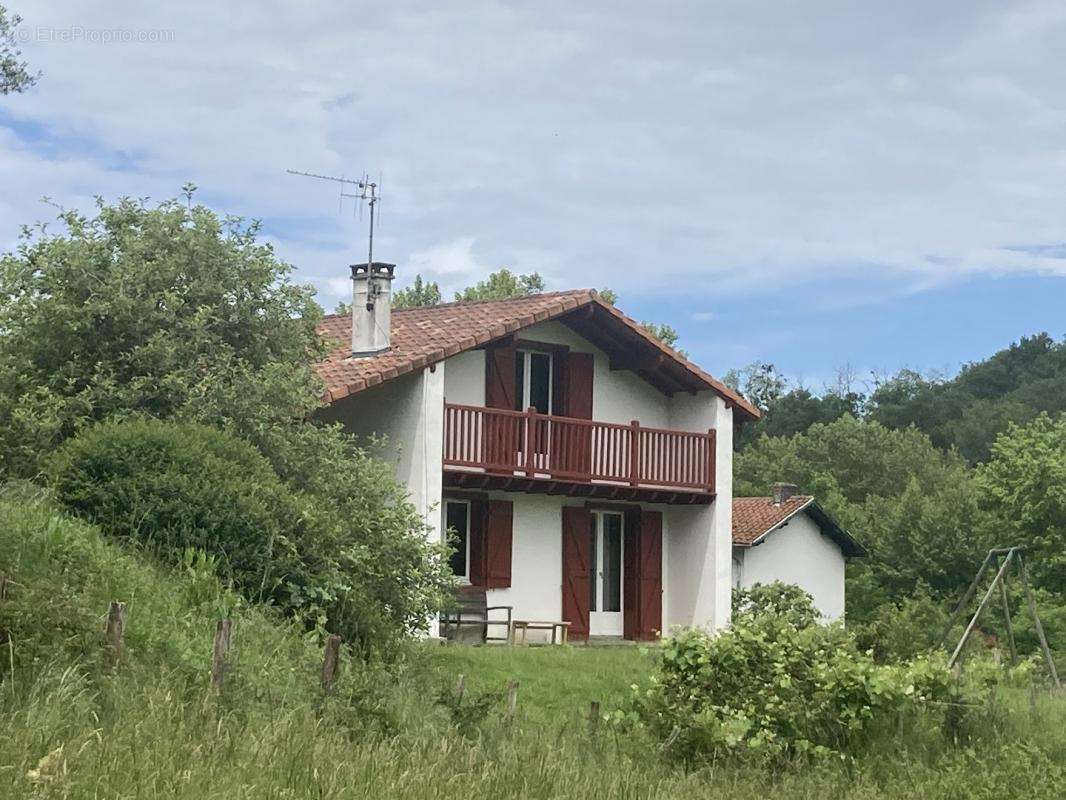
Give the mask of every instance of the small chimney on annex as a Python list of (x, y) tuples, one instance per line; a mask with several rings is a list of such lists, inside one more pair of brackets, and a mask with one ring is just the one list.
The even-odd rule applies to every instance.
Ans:
[(780, 506), (799, 493), (798, 485), (780, 482), (772, 484), (772, 498), (774, 506)]
[(370, 356), (390, 349), (391, 333), (391, 285), (394, 275), (395, 265), (381, 262), (373, 262), (350, 265), (353, 286), (352, 309), (352, 357)]

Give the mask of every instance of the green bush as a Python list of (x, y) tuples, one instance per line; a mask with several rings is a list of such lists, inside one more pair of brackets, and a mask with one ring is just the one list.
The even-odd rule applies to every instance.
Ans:
[[(698, 629), (685, 631), (665, 642), (659, 672), (639, 697), (639, 717), (660, 738), (670, 742), (669, 751), (688, 759), (722, 756), (769, 758), (855, 754), (866, 744), (879, 721), (912, 711), (927, 701), (943, 701), (952, 696), (952, 679), (942, 662), (922, 659), (897, 668), (876, 665), (871, 655), (857, 650), (853, 637), (841, 625), (796, 624), (810, 598), (794, 596), (789, 604), (778, 590), (776, 603), (751, 603), (734, 616), (732, 628), (713, 636)], [(772, 587), (759, 594), (773, 594)]]
[(190, 547), (211, 554), (223, 574), (249, 599), (275, 603), (290, 610), (305, 606), (311, 598), (321, 597), (320, 575), (316, 575), (302, 502), (280, 482), (269, 463), (254, 447), (230, 435), (199, 425), (138, 420), (96, 426), (64, 444), (51, 463), (52, 481), (58, 498), (74, 513), (95, 523), (110, 536), (144, 546), (170, 563), (178, 563)]
[(336, 466), (350, 470), (344, 479), (353, 491), (343, 504), (319, 487), (297, 488), (281, 480), (258, 449), (230, 434), (197, 424), (142, 419), (94, 426), (65, 443), (50, 463), (50, 477), (58, 497), (72, 512), (91, 521), (112, 537), (144, 545), (170, 563), (179, 563), (189, 547), (211, 554), (221, 572), (247, 598), (277, 605), (306, 624), (340, 633), (347, 642), (378, 651), (391, 647), (427, 617), (439, 592), (438, 558), (425, 540), (423, 523), (397, 487), (387, 467), (359, 451), (337, 454)]
[(798, 585), (775, 581), (767, 584), (758, 583), (747, 589), (734, 589), (732, 595), (732, 607), (734, 616), (741, 618), (769, 614), (783, 617), (800, 627), (806, 627), (817, 623), (821, 616), (814, 604), (813, 597)]
[(920, 584), (914, 593), (896, 602), (889, 602), (879, 606), (868, 620), (858, 622), (849, 620), (849, 628), (855, 635), (858, 647), (864, 651), (872, 651), (876, 661), (883, 663), (896, 663), (910, 659), (922, 654), (927, 654), (940, 647), (949, 616), (945, 602), (936, 600), (927, 586)]

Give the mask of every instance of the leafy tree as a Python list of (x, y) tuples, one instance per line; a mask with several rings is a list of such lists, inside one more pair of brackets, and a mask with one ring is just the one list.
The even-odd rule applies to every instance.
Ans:
[(870, 399), (869, 417), (891, 427), (900, 428), (912, 425), (927, 433), (935, 445), (944, 449), (955, 447), (971, 462), (983, 462), (989, 458), (993, 441), (1013, 423), (1025, 424), (1041, 412), (1056, 413), (1066, 410), (1066, 342), (1057, 342), (1044, 332), (1031, 337), (1026, 337), (982, 361), (967, 364), (954, 378), (925, 377), (911, 370), (903, 370), (877, 386)]
[(1028, 548), (1028, 563), (1037, 585), (1061, 594), (1066, 594), (1066, 414), (1055, 418), (1043, 413), (1027, 426), (1011, 425), (992, 447), (992, 458), (978, 469), (977, 481), (990, 506), (1001, 514), (1007, 527), (1001, 535), (1011, 539), (1000, 544), (1022, 544)]
[(753, 404), (762, 411), (767, 411), (786, 391), (787, 381), (772, 363), (754, 362), (739, 370), (730, 370), (723, 378), (724, 383), (742, 394)]
[[(641, 325), (645, 330), (668, 346), (677, 350), (681, 355), (688, 356), (687, 352), (677, 347), (680, 336), (676, 329), (665, 323), (661, 324), (642, 320)], [(619, 297), (615, 291), (606, 287), (597, 291), (600, 299), (612, 306), (617, 304)]]
[(0, 395), (0, 464), (8, 473), (33, 474), (37, 455), (91, 422), (138, 411), (155, 417), (199, 416), (217, 393), (258, 385), (255, 395), (270, 392), (273, 402), (254, 410), (264, 417), (228, 420), (249, 428), (303, 417), (318, 404), (313, 364), (326, 350), (314, 331), (320, 314), (312, 288), (291, 283), (291, 266), (278, 262), (270, 246), (257, 242), (258, 225), (217, 218), (210, 210), (169, 201), (154, 209), (127, 198), (111, 206), (99, 201), (97, 216), (89, 218), (70, 211), (59, 216), (65, 230), (53, 234), (42, 225), (26, 233), (17, 253), (0, 257)]
[(420, 274), (415, 277), (413, 284), (395, 293), (392, 299), (392, 307), (399, 309), (433, 306), (438, 305), (441, 301), (441, 294), (439, 286), (436, 282), (424, 282)]
[[(677, 330), (668, 324), (664, 323), (656, 323), (642, 320), (641, 325), (645, 330), (671, 348), (677, 349), (677, 343), (679, 338), (679, 334)], [(685, 351), (679, 351), (684, 355)]]
[(981, 507), (979, 492), (963, 459), (936, 449), (925, 435), (915, 429), (895, 430), (846, 415), (830, 423), (812, 425), (808, 431), (788, 438), (763, 436), (734, 456), (734, 493), (739, 496), (769, 494), (771, 483), (781, 480), (795, 483), (812, 495), (867, 547), (869, 555), (848, 565), (848, 616), (864, 620), (881, 604), (913, 592), (924, 581), (940, 598), (952, 595), (967, 584), (985, 551), (996, 520)]
[(11, 14), (4, 6), (0, 4), (0, 95), (23, 92), (37, 83), (41, 73), (30, 73), (26, 61), (20, 61), (21, 52), (16, 45), (15, 30), (22, 20), (17, 14)]
[(616, 305), (619, 298), (617, 293), (611, 289), (606, 287), (598, 290), (598, 294), (601, 300), (610, 305)]
[(67, 211), (61, 215), (62, 231), (54, 233), (41, 226), (28, 230), (17, 252), (0, 258), (0, 439), (0, 468), (8, 475), (34, 476), (44, 458), (65, 440), (96, 422), (143, 416), (204, 424), (230, 432), (256, 446), (288, 489), (312, 497), (322, 535), (361, 552), (370, 560), (351, 580), (393, 610), (391, 634), (397, 637), (439, 602), (448, 571), (437, 549), (426, 542), (423, 525), (385, 463), (373, 458), (339, 427), (316, 422), (322, 388), (313, 366), (330, 348), (315, 332), (321, 314), (310, 287), (291, 282), (292, 266), (277, 260), (270, 246), (257, 241), (258, 225), (233, 218), (219, 219), (210, 209), (168, 201), (156, 208), (128, 198), (110, 206), (100, 201), (94, 218)]
[(502, 268), (496, 272), (490, 274), (486, 279), (455, 294), (455, 301), (471, 301), (480, 300), (503, 299), (533, 295), (544, 291), (545, 286), (543, 278), (537, 273), (523, 274), (515, 274), (506, 268)]

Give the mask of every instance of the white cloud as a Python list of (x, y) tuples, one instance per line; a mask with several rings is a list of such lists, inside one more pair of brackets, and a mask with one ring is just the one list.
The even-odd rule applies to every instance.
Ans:
[(286, 167), (337, 173), (383, 172), (383, 214), (376, 256), (399, 264), (401, 286), (417, 270), (453, 289), (502, 266), (543, 271), (551, 286), (609, 286), (623, 292), (686, 292), (694, 301), (825, 277), (893, 276), (910, 290), (975, 274), (1032, 273), (1066, 275), (1066, 260), (1014, 247), (1062, 243), (1066, 177), (1061, 132), (1066, 126), (1066, 10), (1057, 2), (960, 2), (837, 6), (677, 3), (668, 16), (652, 5), (481, 2), (314, 4), (262, 8), (191, 1), (177, 5), (45, 1), (21, 10), (29, 27), (172, 30), (172, 42), (151, 44), (28, 42), (23, 55), (45, 73), (37, 90), (0, 99), (0, 244), (12, 244), (21, 223), (49, 215), (35, 200), (45, 194), (66, 205), (86, 206), (94, 193), (169, 196), (191, 178), (210, 204), (264, 219), (280, 251), (333, 300), (346, 293), (346, 265), (359, 259), (365, 235), (329, 185), (287, 176)]
[(714, 312), (708, 311), (698, 311), (692, 313), (692, 319), (696, 321), (703, 322), (712, 321), (718, 317)]

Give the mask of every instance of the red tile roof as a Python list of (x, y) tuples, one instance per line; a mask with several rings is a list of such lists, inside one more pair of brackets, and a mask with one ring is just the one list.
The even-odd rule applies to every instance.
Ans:
[(325, 400), (331, 403), (375, 385), (511, 334), (529, 326), (558, 317), (586, 306), (592, 307), (601, 322), (640, 340), (645, 348), (652, 348), (673, 364), (695, 388), (712, 389), (749, 418), (758, 419), (759, 411), (738, 394), (645, 331), (642, 326), (599, 298), (594, 289), (579, 289), (509, 299), (451, 303), (423, 308), (394, 310), (391, 317), (391, 349), (379, 355), (357, 358), (351, 358), (351, 315), (329, 315), (319, 324), (319, 332), (338, 344), (316, 368), (325, 385)]
[(772, 497), (734, 497), (733, 502), (732, 540), (735, 547), (749, 547), (758, 543), (761, 538), (799, 513), (806, 513), (825, 535), (834, 540), (840, 547), (843, 554), (848, 557), (867, 555), (865, 548), (824, 511), (811, 495), (794, 495), (780, 505), (775, 505)]
[(734, 497), (733, 502), (733, 519), (732, 523), (733, 543), (740, 546), (750, 546), (764, 534), (778, 526), (813, 501), (813, 497), (806, 495), (794, 495), (780, 505), (774, 505), (772, 497)]

